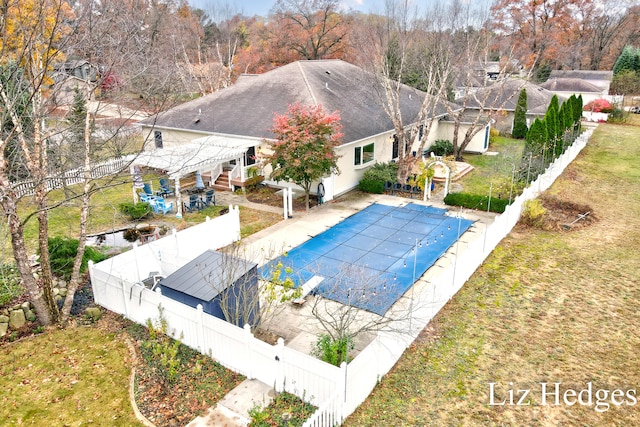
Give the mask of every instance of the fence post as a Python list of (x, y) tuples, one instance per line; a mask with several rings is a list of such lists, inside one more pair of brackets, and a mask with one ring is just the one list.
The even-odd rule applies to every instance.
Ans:
[[(126, 294), (126, 285), (124, 280), (120, 279), (120, 283), (122, 292), (123, 302), (124, 314), (126, 318), (129, 318), (129, 310), (128, 297)], [(133, 287), (131, 287), (131, 292), (133, 291)]]
[(196, 308), (197, 312), (196, 322), (197, 324), (197, 339), (198, 349), (201, 354), (206, 354), (206, 349), (204, 345), (204, 335), (203, 314), (204, 316), (203, 307), (201, 304), (197, 304)]
[(246, 359), (245, 357), (246, 365), (247, 379), (253, 379), (254, 377), (252, 369), (253, 361), (252, 342), (253, 336), (251, 332), (251, 328), (249, 324), (245, 324), (244, 329), (245, 334), (246, 354)]
[(340, 392), (342, 395), (342, 403), (345, 404), (347, 403), (347, 390), (348, 378), (347, 363), (343, 361), (340, 366), (340, 377), (337, 383), (340, 387)]
[(277, 341), (276, 347), (276, 352), (275, 359), (277, 363), (277, 369), (275, 382), (274, 387), (277, 392), (283, 392), (285, 387), (284, 364), (283, 356), (284, 348), (284, 339), (280, 337)]

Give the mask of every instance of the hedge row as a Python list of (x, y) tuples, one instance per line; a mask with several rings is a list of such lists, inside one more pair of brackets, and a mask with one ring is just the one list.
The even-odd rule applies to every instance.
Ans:
[[(489, 196), (484, 196), (461, 192), (459, 193), (449, 193), (444, 200), (445, 204), (455, 206), (460, 206), (467, 208), (487, 211)], [(489, 209), (492, 212), (499, 213), (503, 213), (510, 200), (491, 197)]]

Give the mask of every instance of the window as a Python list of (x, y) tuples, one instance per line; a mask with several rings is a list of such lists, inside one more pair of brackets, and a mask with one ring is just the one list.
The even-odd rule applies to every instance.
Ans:
[(393, 135), (392, 155), (392, 159), (395, 159), (399, 157), (399, 140), (397, 135)]
[(247, 166), (256, 164), (256, 150), (255, 146), (253, 146), (248, 148), (247, 152), (245, 154), (245, 165)]
[(354, 154), (354, 165), (358, 166), (359, 165), (363, 165), (370, 162), (374, 160), (374, 144), (373, 143), (360, 147), (356, 147)]
[(160, 131), (154, 131), (154, 135), (155, 147), (158, 148), (163, 148), (162, 132)]

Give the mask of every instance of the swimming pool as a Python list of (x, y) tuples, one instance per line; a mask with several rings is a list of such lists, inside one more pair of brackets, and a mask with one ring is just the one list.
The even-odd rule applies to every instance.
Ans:
[(261, 277), (268, 278), (274, 266), (280, 262), (292, 270), (291, 276), (300, 287), (316, 276), (322, 279), (312, 293), (382, 315), (422, 276), (473, 223), (472, 221), (447, 215), (447, 210), (439, 208), (411, 203), (403, 206), (392, 206), (375, 203), (358, 212), (293, 249), (285, 256), (280, 257), (260, 268)]

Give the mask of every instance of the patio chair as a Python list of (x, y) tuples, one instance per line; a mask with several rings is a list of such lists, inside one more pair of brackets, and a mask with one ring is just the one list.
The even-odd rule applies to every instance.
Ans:
[(393, 195), (393, 183), (390, 181), (386, 181), (384, 184), (384, 191), (387, 192), (391, 192)]
[(162, 178), (160, 180), (160, 190), (157, 191), (155, 195), (165, 197), (175, 194), (175, 190), (174, 189), (170, 187), (168, 179)]
[(402, 191), (408, 193), (411, 195), (412, 187), (410, 184), (405, 184), (404, 186), (403, 184)]
[(393, 193), (400, 192), (402, 189), (402, 184), (398, 182), (397, 182), (395, 183), (394, 183), (392, 191), (395, 192)]
[(189, 196), (189, 200), (188, 204), (184, 202), (183, 203), (184, 210), (189, 212), (193, 212), (193, 211), (202, 209), (202, 202), (198, 196), (197, 194), (192, 194)]
[(203, 208), (205, 207), (209, 207), (211, 205), (215, 206), (216, 205), (215, 196), (215, 191), (214, 189), (210, 189), (206, 191), (204, 199), (200, 199), (200, 202)]
[(160, 213), (165, 214), (173, 210), (173, 203), (171, 202), (167, 203), (162, 197), (156, 199), (154, 205), (153, 203), (152, 207), (155, 213)]
[(151, 187), (149, 183), (144, 183), (143, 189), (143, 193), (149, 196), (153, 196), (154, 195), (151, 189)]
[(423, 192), (422, 191), (420, 187), (416, 185), (414, 185), (411, 190), (411, 197), (412, 199), (414, 194), (419, 195)]

